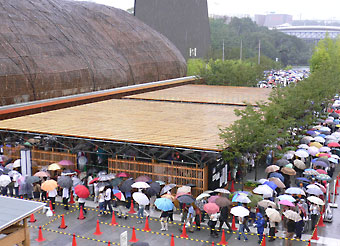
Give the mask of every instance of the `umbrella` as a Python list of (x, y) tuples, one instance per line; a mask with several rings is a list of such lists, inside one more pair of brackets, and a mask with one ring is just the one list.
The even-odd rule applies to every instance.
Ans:
[(273, 208), (267, 208), (265, 211), (265, 212), (268, 217), (270, 221), (275, 222), (281, 222), (281, 216), (279, 212), (277, 210)]
[(324, 143), (325, 141), (325, 139), (323, 138), (324, 137), (318, 136), (314, 138), (315, 141), (320, 143)]
[(93, 178), (89, 183), (90, 184), (92, 184), (99, 181), (99, 177), (95, 177), (97, 178)]
[(183, 196), (179, 196), (177, 199), (178, 201), (182, 203), (189, 204), (193, 203), (195, 200), (191, 195), (181, 195)]
[(220, 208), (219, 207), (216, 203), (208, 203), (203, 206), (204, 211), (208, 213), (209, 214), (213, 214), (218, 212)]
[(77, 186), (78, 185), (82, 185), (82, 183), (80, 179), (74, 176), (74, 177), (71, 178), (73, 183), (73, 187)]
[(131, 185), (132, 188), (143, 189), (149, 188), (151, 186), (145, 182), (138, 181), (140, 182), (136, 182)]
[(269, 186), (272, 190), (274, 190), (278, 187), (277, 186), (274, 182), (270, 181), (266, 181), (264, 184)]
[(269, 173), (278, 171), (280, 168), (279, 166), (275, 165), (271, 165), (269, 166), (265, 169), (266, 174), (267, 173)]
[(202, 193), (204, 193), (211, 194), (209, 193), (214, 193), (216, 191), (209, 190), (207, 190)]
[(303, 170), (307, 167), (306, 166), (304, 162), (300, 160), (294, 160), (294, 166), (295, 166), (300, 169)]
[(278, 202), (279, 204), (292, 207), (295, 207), (295, 205), (291, 202), (287, 200), (282, 200)]
[(322, 127), (318, 130), (320, 130), (320, 132), (329, 132), (332, 130), (328, 127)]
[(111, 184), (107, 181), (105, 182), (98, 182), (98, 187), (100, 188), (101, 187), (110, 186)]
[(176, 198), (170, 194), (165, 194), (160, 197), (165, 198), (172, 200), (170, 201), (172, 201)]
[(299, 149), (301, 150), (297, 150), (295, 153), (295, 155), (301, 158), (307, 158), (309, 155), (307, 151), (303, 149)]
[(52, 180), (46, 180), (46, 181), (42, 183), (41, 188), (42, 190), (47, 191), (51, 191), (58, 187), (58, 185), (56, 181), (51, 179)]
[(125, 201), (125, 198), (123, 194), (120, 190), (114, 189), (112, 189), (112, 191), (113, 195), (119, 199), (121, 201)]
[(318, 142), (312, 142), (308, 145), (310, 146), (313, 146), (319, 149), (322, 147), (322, 146), (323, 145)]
[(248, 206), (251, 207), (256, 207), (259, 201), (263, 200), (263, 196), (255, 194), (251, 196), (248, 198), (252, 201), (246, 205)]
[(272, 178), (270, 177), (274, 177), (278, 178), (283, 182), (284, 182), (284, 178), (282, 174), (274, 172), (275, 173), (270, 173), (269, 177)]
[(36, 176), (26, 176), (25, 181), (26, 183), (30, 184), (35, 183), (40, 181), (40, 178)]
[(58, 182), (57, 182), (60, 187), (65, 188), (71, 188), (73, 186), (73, 182), (71, 178), (68, 176), (61, 176), (59, 177), (58, 178)]
[(206, 193), (201, 193), (200, 195), (196, 197), (196, 200), (200, 200), (206, 197), (210, 197), (210, 194)]
[(285, 195), (281, 195), (277, 197), (281, 200), (279, 201), (286, 200), (291, 202), (295, 202), (296, 201), (295, 198), (294, 198), (290, 195), (289, 195), (283, 194)]
[(132, 196), (135, 201), (140, 205), (145, 205), (143, 206), (149, 205), (150, 202), (148, 198), (144, 193), (140, 192), (134, 192)]
[(321, 169), (317, 169), (316, 171), (320, 174), (327, 174), (327, 172), (325, 170)]
[(123, 178), (119, 177), (115, 178), (111, 180), (110, 179), (110, 183), (113, 187), (117, 186), (122, 182)]
[(184, 186), (195, 187), (196, 187), (196, 185), (192, 183), (189, 183)]
[(16, 159), (18, 160), (14, 161), (13, 166), (13, 168), (17, 168), (21, 166), (21, 159)]
[(124, 172), (122, 172), (118, 174), (117, 173), (116, 177), (126, 178), (130, 176), (126, 173)]
[(62, 168), (56, 163), (52, 163), (54, 164), (50, 164), (48, 167), (48, 170), (52, 171), (59, 170)]
[(314, 165), (317, 166), (325, 167), (325, 168), (329, 166), (324, 162), (322, 161), (316, 161), (315, 160)]
[(311, 130), (310, 130), (305, 133), (312, 136), (314, 136), (316, 135), (316, 132)]
[(340, 144), (336, 142), (332, 142), (327, 145), (327, 146), (331, 148), (336, 148), (340, 147)]
[(292, 159), (294, 156), (294, 151), (290, 151), (286, 152), (283, 156), (283, 158), (287, 159), (288, 160)]
[(324, 201), (323, 201), (319, 198), (315, 196), (311, 196), (307, 197), (308, 200), (313, 203), (318, 205), (322, 205), (321, 206), (325, 204)]
[(48, 172), (42, 171), (40, 171), (36, 173), (35, 172), (34, 176), (41, 177), (50, 177), (50, 174)]
[(333, 163), (338, 164), (338, 159), (331, 157), (327, 159), (329, 160), (328, 161)]
[(300, 188), (296, 187), (291, 187), (289, 188), (284, 192), (288, 194), (293, 194), (306, 196), (305, 192)]
[(101, 170), (103, 171), (98, 172), (97, 176), (99, 177), (107, 175), (107, 172), (105, 170)]
[(10, 185), (11, 181), (10, 176), (6, 175), (0, 175), (0, 186), (2, 187), (6, 187), (9, 183)]
[(273, 178), (269, 178), (269, 182), (270, 181), (274, 183), (280, 188), (286, 188), (286, 187), (282, 181), (278, 178), (272, 177)]
[(177, 194), (182, 193), (191, 193), (191, 187), (189, 186), (181, 186), (183, 187), (179, 187), (177, 190)]
[(318, 187), (319, 188), (308, 188), (306, 192), (309, 194), (315, 195), (320, 196), (318, 195), (323, 195), (323, 194), (322, 190)]
[(260, 185), (254, 189), (253, 188), (253, 192), (257, 194), (261, 194), (265, 197), (272, 197), (273, 195), (273, 190), (267, 185)]
[(291, 210), (286, 210), (288, 211), (283, 212), (283, 215), (287, 218), (296, 222), (297, 222), (301, 220), (302, 220), (301, 216), (297, 213), (296, 212)]
[(221, 196), (212, 196), (208, 198), (208, 202), (211, 203), (215, 203), (216, 199), (220, 197)]
[(230, 194), (230, 191), (226, 189), (222, 188), (218, 188), (214, 190), (216, 192), (226, 194)]
[(322, 147), (318, 150), (321, 152), (326, 152), (326, 153), (331, 151), (332, 150), (328, 147), (324, 147), (326, 146)]
[(174, 205), (170, 199), (164, 198), (158, 198), (157, 200), (156, 198), (154, 205), (155, 203), (155, 205), (159, 210), (166, 211), (171, 211), (173, 209)]
[(102, 182), (111, 180), (110, 176), (106, 174), (104, 175), (97, 176), (99, 177), (99, 181), (103, 181)]
[(287, 175), (294, 176), (292, 175), (296, 175), (296, 171), (294, 169), (286, 167), (285, 167), (281, 169), (281, 172)]
[(245, 208), (242, 206), (235, 206), (237, 207), (233, 207), (230, 211), (230, 213), (234, 215), (235, 216), (242, 217), (249, 216), (249, 210)]
[(309, 146), (307, 150), (310, 155), (315, 156), (319, 153), (319, 148), (318, 148), (314, 146)]
[(320, 153), (315, 156), (319, 157), (323, 157), (327, 158), (331, 157), (331, 155), (327, 153)]
[(160, 185), (165, 185), (165, 182), (163, 181), (158, 180), (154, 182), (160, 183), (158, 184)]
[(321, 185), (323, 184), (318, 183), (314, 183), (315, 185), (319, 187), (322, 191), (324, 193), (326, 193), (326, 189), (325, 186)]
[(277, 206), (275, 203), (269, 200), (263, 200), (261, 201), (260, 202), (259, 200), (258, 205), (262, 207), (267, 208), (270, 206), (274, 208), (278, 207)]
[(289, 162), (289, 161), (285, 159), (279, 159), (275, 164), (279, 166), (284, 166), (290, 163)]
[(0, 165), (0, 175), (3, 174), (8, 174), (10, 171), (10, 169), (8, 169)]
[(259, 180), (258, 179), (258, 183), (263, 184), (268, 181), (270, 180), (268, 180), (263, 178)]
[(224, 207), (233, 205), (232, 204), (232, 203), (228, 198), (224, 197), (218, 197), (215, 201), (215, 203), (220, 207)]
[(173, 188), (176, 187), (176, 184), (167, 184), (169, 185), (165, 185), (162, 189), (160, 193), (161, 194), (163, 194), (169, 191)]
[(330, 164), (328, 160), (328, 158), (324, 158), (320, 157), (321, 158), (316, 159), (316, 161), (320, 161), (326, 163), (329, 167)]
[(134, 182), (135, 181), (131, 178), (130, 178), (126, 180), (121, 184), (120, 189), (123, 192), (130, 192), (132, 188), (131, 186)]
[(242, 193), (238, 193), (235, 195), (234, 196), (232, 200), (232, 202), (248, 203), (252, 202), (251, 201), (247, 196), (247, 195)]
[(156, 193), (156, 194), (160, 192), (161, 188), (160, 184), (158, 182), (154, 182), (150, 184), (150, 189), (149, 187), (146, 191), (147, 193), (151, 190), (155, 191), (151, 193), (157, 192)]
[(306, 136), (304, 137), (299, 141), (303, 144), (309, 144), (310, 142), (310, 141), (314, 138), (310, 136)]
[(204, 205), (208, 203), (205, 199), (199, 199), (201, 200), (197, 200), (196, 199), (195, 204), (199, 209), (203, 211), (204, 209)]
[(310, 183), (311, 181), (309, 179), (302, 177), (298, 177), (300, 178), (296, 178), (297, 181)]
[(135, 182), (150, 182), (151, 180), (151, 178), (147, 176), (139, 176), (139, 177), (135, 179)]
[(76, 187), (75, 185), (74, 191), (76, 195), (80, 198), (88, 198), (90, 194), (89, 190), (88, 189), (88, 188), (83, 185), (77, 185)]
[(293, 168), (293, 164), (290, 163), (285, 166), (285, 167), (292, 168)]
[(320, 174), (316, 176), (316, 179), (325, 181), (329, 181), (333, 179), (332, 178), (326, 174)]
[(5, 168), (12, 170), (13, 168), (13, 163), (10, 163), (6, 165)]
[(57, 163), (61, 166), (72, 166), (75, 164), (69, 160), (63, 160)]
[(300, 149), (307, 149), (310, 147), (306, 144), (301, 144), (297, 147)]
[(315, 176), (319, 174), (316, 170), (312, 169), (305, 169), (305, 172), (304, 170), (303, 174), (308, 175), (310, 175)]

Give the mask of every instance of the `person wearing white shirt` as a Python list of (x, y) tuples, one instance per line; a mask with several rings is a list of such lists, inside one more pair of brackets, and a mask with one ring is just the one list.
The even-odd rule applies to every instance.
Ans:
[(98, 184), (96, 181), (93, 185), (94, 189), (94, 203), (97, 203), (98, 201), (99, 189)]
[(84, 213), (87, 214), (87, 212), (85, 208), (85, 204), (86, 200), (85, 198), (78, 198), (79, 210), (82, 208)]
[(52, 204), (53, 211), (55, 208), (55, 201), (57, 194), (57, 190), (56, 188), (54, 189), (53, 190), (48, 192), (48, 197)]
[(105, 198), (104, 196), (105, 202), (105, 209), (106, 211), (108, 207), (111, 214), (113, 210), (111, 200), (111, 195), (112, 191), (111, 188), (107, 187), (105, 189)]
[(69, 188), (63, 188), (62, 195), (64, 207), (65, 210), (69, 210), (68, 204), (69, 194)]
[(93, 179), (92, 175), (89, 175), (87, 179), (87, 185), (90, 192), (90, 195), (93, 195), (94, 191), (94, 187), (93, 182), (91, 185), (90, 183)]
[(100, 213), (98, 215), (99, 217), (103, 215), (105, 208), (105, 202), (104, 195), (105, 197), (104, 192), (105, 191), (101, 191), (98, 196), (99, 208)]

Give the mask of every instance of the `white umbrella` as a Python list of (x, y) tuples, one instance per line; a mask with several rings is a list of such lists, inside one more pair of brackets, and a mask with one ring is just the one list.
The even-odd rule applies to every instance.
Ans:
[(248, 216), (249, 216), (249, 210), (245, 208), (242, 206), (235, 206), (237, 207), (233, 207), (230, 211), (230, 213), (234, 215), (235, 216), (243, 217)]
[(283, 214), (285, 217), (294, 221), (297, 222), (301, 220), (302, 220), (301, 216), (297, 213), (291, 210), (288, 210), (283, 213)]
[(319, 196), (319, 195), (323, 195), (323, 193), (321, 189), (319, 188), (308, 188), (306, 192), (309, 194), (311, 194)]
[(132, 184), (131, 187), (134, 188), (141, 189), (145, 189), (150, 187), (150, 185), (145, 182), (136, 182)]
[(13, 166), (13, 168), (16, 168), (21, 166), (21, 159), (16, 159), (18, 160), (14, 161)]
[(214, 193), (216, 191), (209, 190), (207, 190), (202, 193), (204, 193), (211, 194), (209, 193)]
[(246, 203), (250, 203), (251, 201), (247, 196), (246, 194), (240, 193), (234, 200), (235, 202)]
[(314, 138), (315, 141), (320, 143), (324, 143), (325, 141), (326, 140), (322, 137), (318, 136)]
[(322, 191), (320, 187), (318, 185), (314, 184), (310, 184), (306, 186), (307, 189), (311, 189), (309, 188), (316, 189), (320, 189), (318, 190)]
[(304, 162), (300, 160), (294, 160), (294, 166), (295, 166), (300, 169), (302, 170), (306, 169), (306, 166)]
[(257, 194), (261, 194), (265, 197), (272, 197), (273, 195), (273, 190), (267, 185), (260, 185), (254, 189), (253, 192)]
[(275, 222), (281, 222), (281, 216), (279, 212), (275, 209), (271, 208), (267, 208), (265, 211), (265, 212), (268, 217), (270, 221)]
[(144, 193), (140, 192), (134, 192), (132, 196), (135, 201), (140, 205), (145, 205), (143, 206), (149, 205), (150, 202), (148, 198)]
[(261, 184), (263, 184), (269, 180), (267, 179), (261, 179), (257, 181)]
[(182, 193), (191, 193), (191, 187), (189, 186), (182, 186), (177, 189), (177, 194)]
[(287, 200), (293, 203), (294, 202), (297, 200), (290, 195), (285, 195), (287, 194), (283, 195), (278, 196), (278, 197), (280, 201), (285, 200)]
[(6, 187), (10, 182), (11, 184), (11, 181), (10, 176), (6, 175), (0, 175), (0, 186), (2, 187)]
[(285, 192), (285, 193), (290, 194), (294, 194), (301, 195), (305, 196), (306, 195), (304, 191), (300, 188), (296, 187), (292, 187), (288, 188)]
[(301, 149), (295, 152), (296, 157), (297, 156), (301, 158), (307, 158), (309, 155), (307, 151)]
[(315, 196), (310, 196), (306, 198), (308, 199), (308, 200), (313, 203), (319, 205), (323, 205), (325, 204), (324, 201), (323, 201), (319, 198)]
[(286, 188), (286, 187), (282, 181), (278, 178), (274, 177), (272, 177), (268, 179), (270, 180), (268, 181), (271, 181), (275, 183), (279, 188)]
[(263, 200), (261, 201), (260, 202), (259, 200), (258, 205), (262, 207), (267, 208), (270, 206), (273, 206), (271, 207), (276, 208), (277, 206), (275, 203), (269, 200)]
[(226, 189), (220, 188), (218, 188), (213, 191), (226, 194), (230, 194), (230, 191)]
[(301, 144), (297, 147), (300, 149), (307, 149), (310, 147), (306, 144)]
[(195, 200), (200, 200), (206, 197), (210, 197), (211, 196), (207, 193), (203, 193), (201, 194), (195, 198), (197, 199)]

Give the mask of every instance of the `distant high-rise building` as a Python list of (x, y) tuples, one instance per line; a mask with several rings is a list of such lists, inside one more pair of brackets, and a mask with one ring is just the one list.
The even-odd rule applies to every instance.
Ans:
[(284, 14), (268, 14), (266, 15), (255, 15), (255, 21), (259, 26), (274, 27), (279, 26), (285, 24), (289, 24), (291, 25), (293, 21), (293, 17), (292, 15)]
[(135, 4), (135, 16), (139, 19), (167, 37), (181, 52), (186, 59), (191, 58), (202, 58), (208, 55), (211, 45), (209, 19), (208, 16), (207, 0), (137, 0)]

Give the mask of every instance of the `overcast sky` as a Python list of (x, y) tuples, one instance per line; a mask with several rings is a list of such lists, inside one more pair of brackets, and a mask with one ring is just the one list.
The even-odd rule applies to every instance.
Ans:
[[(240, 16), (244, 14), (249, 15), (252, 17), (256, 14), (266, 14), (271, 12), (289, 14), (293, 15), (293, 19), (317, 19), (330, 20), (335, 19), (340, 20), (340, 0), (324, 0), (320, 1), (316, 0), (243, 0), (208, 0), (208, 8), (209, 14), (226, 15), (236, 15)], [(134, 0), (88, 0), (90, 1), (104, 4), (118, 8), (127, 9), (133, 7), (134, 3)]]

